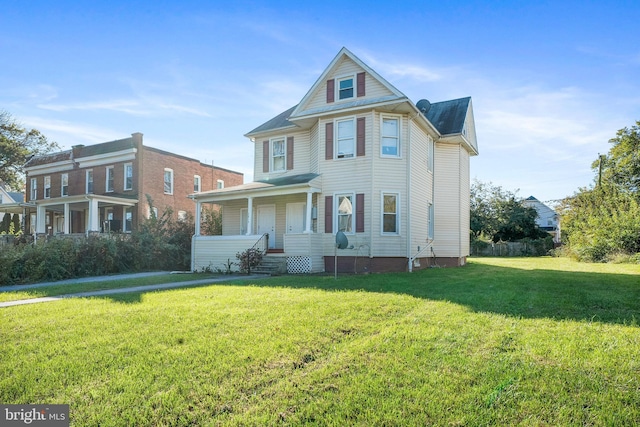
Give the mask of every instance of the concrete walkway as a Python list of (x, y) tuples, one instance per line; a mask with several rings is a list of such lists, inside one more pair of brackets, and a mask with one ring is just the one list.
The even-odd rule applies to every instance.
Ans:
[[(211, 278), (188, 281), (139, 286), (126, 288), (108, 289), (67, 294), (48, 297), (41, 297), (14, 301), (0, 302), (0, 308), (22, 305), (56, 301), (65, 299), (109, 295), (126, 293), (143, 292), (176, 288), (194, 285), (224, 282), (235, 280), (251, 280), (264, 278), (270, 276), (262, 275), (230, 275), (228, 276), (212, 276)], [(6, 286), (0, 287), (0, 291), (31, 289), (41, 287), (65, 284), (71, 284), (115, 280), (119, 280), (132, 278), (167, 275), (172, 273), (166, 272), (154, 272), (152, 273), (140, 273), (120, 275), (103, 276), (65, 280), (66, 281), (51, 282), (28, 285)]]

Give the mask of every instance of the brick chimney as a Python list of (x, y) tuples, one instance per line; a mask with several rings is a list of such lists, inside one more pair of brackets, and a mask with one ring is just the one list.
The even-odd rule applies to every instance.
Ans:
[(139, 132), (136, 132), (131, 134), (134, 142), (138, 148), (139, 149), (142, 147), (143, 143), (143, 134)]

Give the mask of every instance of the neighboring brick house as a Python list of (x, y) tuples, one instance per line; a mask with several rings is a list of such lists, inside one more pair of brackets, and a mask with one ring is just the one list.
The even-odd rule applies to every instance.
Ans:
[(25, 227), (28, 232), (58, 234), (118, 231), (129, 232), (150, 215), (147, 194), (151, 197), (154, 207), (160, 215), (169, 206), (179, 218), (195, 213), (194, 204), (188, 194), (243, 184), (243, 174), (215, 166), (204, 164), (197, 160), (143, 145), (143, 134), (134, 132), (130, 138), (87, 146), (77, 145), (68, 150), (31, 158), (26, 164), (26, 201), (30, 205)]

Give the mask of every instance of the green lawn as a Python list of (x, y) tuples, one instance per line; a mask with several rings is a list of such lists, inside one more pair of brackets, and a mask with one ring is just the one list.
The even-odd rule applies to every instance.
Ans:
[(487, 259), (474, 259), (464, 268), (426, 270), (414, 273), (358, 276), (277, 277), (263, 280), (97, 298), (75, 299), (0, 309), (0, 403), (69, 403), (74, 426), (301, 425), (423, 426), (428, 425), (589, 425), (632, 426), (640, 423), (640, 265), (581, 264), (558, 258)]

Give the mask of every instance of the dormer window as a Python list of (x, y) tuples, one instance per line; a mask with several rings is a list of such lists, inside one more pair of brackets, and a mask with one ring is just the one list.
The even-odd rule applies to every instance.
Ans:
[(342, 100), (343, 99), (348, 99), (354, 97), (354, 80), (353, 76), (342, 78), (343, 79), (338, 79), (338, 99)]

